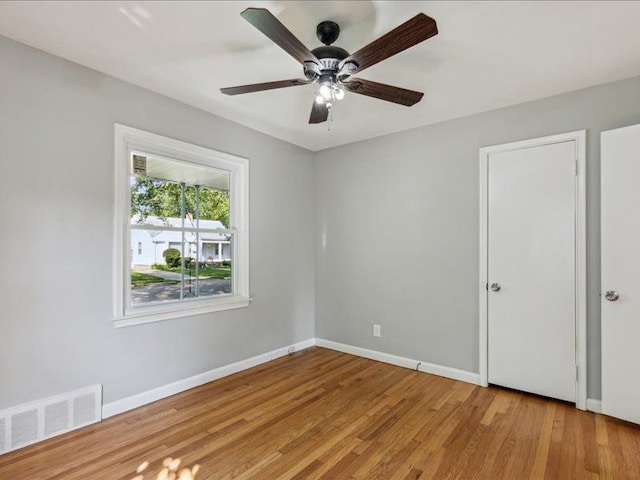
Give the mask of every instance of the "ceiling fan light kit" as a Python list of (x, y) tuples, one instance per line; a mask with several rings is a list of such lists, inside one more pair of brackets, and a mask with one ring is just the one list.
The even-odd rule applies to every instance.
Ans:
[(436, 20), (421, 13), (352, 54), (333, 44), (339, 36), (340, 28), (337, 23), (328, 20), (319, 23), (316, 29), (316, 35), (323, 45), (310, 51), (274, 16), (267, 9), (257, 8), (248, 8), (240, 15), (303, 65), (304, 79), (294, 79), (224, 88), (220, 89), (223, 94), (234, 95), (280, 88), (312, 84), (318, 85), (309, 121), (310, 125), (327, 121), (334, 102), (341, 100), (345, 97), (345, 90), (355, 93), (407, 106), (411, 106), (420, 101), (424, 93), (353, 77), (357, 73), (373, 65), (413, 46), (437, 34)]
[(316, 103), (321, 104), (327, 104), (344, 99), (345, 94), (344, 90), (336, 83), (331, 79), (324, 81), (320, 81), (316, 96)]

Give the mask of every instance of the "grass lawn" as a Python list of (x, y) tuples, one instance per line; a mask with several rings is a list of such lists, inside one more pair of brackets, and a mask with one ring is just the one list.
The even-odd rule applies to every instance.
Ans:
[[(199, 277), (208, 277), (216, 279), (222, 279), (231, 277), (231, 267), (225, 267), (217, 268), (205, 267), (199, 269)], [(171, 268), (165, 265), (155, 264), (151, 268), (158, 270), (180, 273), (180, 267)], [(185, 274), (188, 275), (195, 276), (195, 267), (190, 269), (185, 269)]]
[(131, 285), (144, 285), (152, 283), (175, 283), (174, 281), (168, 280), (152, 275), (131, 271)]

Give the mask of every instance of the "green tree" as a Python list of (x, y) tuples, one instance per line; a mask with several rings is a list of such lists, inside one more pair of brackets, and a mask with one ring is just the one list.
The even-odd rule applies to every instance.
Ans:
[[(149, 215), (164, 218), (170, 217), (181, 218), (181, 185), (142, 177), (135, 177), (131, 185), (131, 207), (130, 212), (131, 216), (138, 216), (142, 222)], [(199, 218), (203, 220), (219, 220), (227, 229), (229, 226), (229, 192), (221, 191), (201, 187), (199, 191)], [(191, 218), (196, 218), (196, 188), (192, 186), (185, 186), (185, 213), (190, 214)]]

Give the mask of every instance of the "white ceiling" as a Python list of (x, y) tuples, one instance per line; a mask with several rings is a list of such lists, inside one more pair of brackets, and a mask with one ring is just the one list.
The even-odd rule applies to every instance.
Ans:
[[(0, 34), (183, 102), (314, 151), (633, 76), (640, 75), (640, 1), (567, 2), (403, 1), (271, 1), (161, 2), (140, 1), (56, 2), (0, 1)], [(320, 44), (315, 36), (315, 25), (323, 20), (335, 20), (343, 30), (336, 44), (353, 52), (421, 11), (436, 19), (440, 34), (363, 72), (360, 77), (425, 92), (421, 102), (409, 108), (351, 93), (334, 107), (332, 130), (328, 132), (326, 123), (312, 126), (307, 123), (316, 88), (310, 85), (228, 97), (218, 91), (222, 87), (302, 77), (302, 69), (296, 61), (239, 16), (249, 6), (267, 8), (311, 50)]]

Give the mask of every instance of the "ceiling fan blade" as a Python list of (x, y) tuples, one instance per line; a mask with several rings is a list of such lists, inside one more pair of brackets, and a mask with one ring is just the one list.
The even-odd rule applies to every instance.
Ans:
[(309, 121), (309, 124), (313, 124), (322, 123), (328, 120), (329, 110), (325, 104), (319, 104), (314, 101), (313, 104)]
[(220, 89), (221, 93), (228, 95), (235, 95), (248, 93), (281, 88), (303, 85), (309, 84), (309, 80), (299, 79), (292, 79), (288, 80), (284, 80), (239, 86), (222, 88)]
[(298, 39), (274, 16), (267, 9), (261, 8), (248, 8), (241, 13), (241, 16), (275, 43), (288, 53), (300, 63), (311, 62), (319, 65), (320, 63), (316, 56), (310, 52), (308, 48)]
[(358, 78), (351, 78), (343, 84), (345, 88), (354, 93), (360, 94), (395, 103), (407, 106), (411, 106), (420, 101), (423, 96), (422, 92), (415, 91), (389, 85)]
[(406, 22), (369, 44), (352, 54), (341, 62), (341, 66), (352, 61), (358, 65), (358, 72), (407, 49), (437, 34), (438, 33), (436, 21), (422, 12)]

